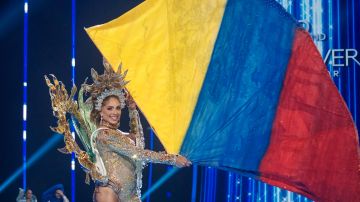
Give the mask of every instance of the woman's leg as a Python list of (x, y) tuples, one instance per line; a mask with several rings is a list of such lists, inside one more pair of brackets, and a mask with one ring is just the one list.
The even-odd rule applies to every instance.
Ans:
[(111, 188), (107, 187), (96, 186), (94, 192), (93, 197), (93, 201), (96, 202), (120, 202), (118, 198), (118, 196)]

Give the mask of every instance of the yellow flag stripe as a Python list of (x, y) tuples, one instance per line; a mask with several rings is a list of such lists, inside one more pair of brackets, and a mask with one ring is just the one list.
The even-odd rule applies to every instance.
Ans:
[(130, 82), (127, 87), (165, 148), (170, 153), (178, 153), (189, 125), (208, 66), (222, 18), (227, 0), (202, 1), (198, 0), (148, 0), (116, 19), (105, 24), (92, 27), (86, 30), (90, 37), (103, 55), (115, 69), (121, 63), (129, 70), (127, 78)]

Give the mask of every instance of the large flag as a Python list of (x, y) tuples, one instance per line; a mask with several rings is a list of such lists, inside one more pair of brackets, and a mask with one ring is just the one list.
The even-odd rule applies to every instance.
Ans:
[(316, 201), (360, 201), (359, 145), (357, 132), (350, 114), (343, 100), (332, 81), (319, 53), (307, 32), (298, 27), (296, 22), (279, 4), (272, 0), (148, 0), (116, 19), (105, 24), (85, 29), (103, 55), (115, 69), (121, 62), (128, 71), (128, 89), (165, 148), (170, 153), (180, 153), (195, 163), (239, 172), (276, 186), (302, 194)]

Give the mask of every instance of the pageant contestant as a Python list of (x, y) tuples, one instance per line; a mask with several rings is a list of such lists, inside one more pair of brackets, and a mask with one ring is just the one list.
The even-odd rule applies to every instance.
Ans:
[[(115, 73), (110, 65), (104, 59), (104, 74), (100, 75), (92, 68), (91, 73), (94, 84), (83, 84), (79, 92), (79, 99), (77, 103), (73, 98), (76, 92), (76, 86), (72, 88), (71, 95), (69, 96), (63, 84), (53, 76), (53, 83), (45, 76), (46, 81), (49, 87), (54, 114), (58, 119), (58, 127), (52, 129), (57, 132), (63, 134), (66, 145), (60, 152), (67, 153), (75, 152), (80, 164), (84, 167), (84, 169), (92, 178), (95, 183), (95, 188), (93, 196), (93, 200), (97, 202), (111, 202), (140, 201), (142, 181), (142, 170), (145, 164), (149, 162), (173, 165), (179, 167), (190, 166), (191, 162), (184, 157), (179, 155), (168, 154), (163, 152), (156, 152), (144, 149), (144, 136), (137, 109), (134, 101), (125, 89), (126, 82), (125, 80), (126, 72), (121, 75), (121, 65)], [(126, 104), (128, 108), (130, 117), (130, 132), (126, 133), (119, 130), (121, 113)], [(71, 136), (70, 128), (66, 118), (66, 113), (70, 114), (73, 125), (86, 151), (82, 151)], [(83, 92), (89, 93), (90, 97), (83, 103)]]

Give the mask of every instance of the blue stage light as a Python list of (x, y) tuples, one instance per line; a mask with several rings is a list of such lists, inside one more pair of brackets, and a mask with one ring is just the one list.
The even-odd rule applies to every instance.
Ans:
[(193, 170), (192, 183), (192, 187), (191, 202), (196, 202), (196, 198), (197, 186), (197, 180), (198, 170), (198, 166), (194, 165), (193, 166)]
[(22, 154), (23, 164), (22, 168), (23, 180), (23, 189), (26, 190), (26, 163), (27, 165), (26, 153), (27, 127), (27, 79), (28, 59), (28, 0), (24, 0), (24, 26), (23, 41), (24, 45), (23, 50), (23, 98), (23, 130), (22, 137), (23, 141), (22, 148)]
[(142, 195), (141, 200), (143, 200), (147, 197), (153, 192), (156, 190), (172, 176), (177, 172), (179, 171), (179, 169), (174, 167), (175, 168), (173, 168), (164, 175), (149, 189)]
[[(75, 41), (76, 37), (76, 0), (72, 0), (71, 8), (72, 12), (72, 16), (71, 21), (72, 21), (71, 40), (72, 38), (71, 49), (72, 52), (71, 57), (71, 62), (72, 80), (72, 84), (75, 85), (75, 51), (76, 45)], [(74, 202), (75, 202), (76, 190), (76, 185), (75, 158), (75, 153), (72, 153), (71, 158), (71, 201)], [(75, 140), (75, 135), (74, 128), (71, 128), (72, 135)]]
[(38, 160), (52, 148), (59, 142), (63, 139), (63, 136), (59, 134), (54, 134), (45, 144), (32, 155), (26, 163), (26, 164), (20, 167), (7, 179), (0, 185), (0, 193), (2, 192), (12, 183), (24, 172), (24, 169), (28, 169), (29, 168)]
[[(152, 185), (152, 181), (153, 167), (152, 163), (150, 163), (149, 166), (148, 182), (148, 189), (150, 189)], [(153, 150), (154, 148), (154, 134), (152, 129), (150, 127), (150, 150)], [(150, 202), (150, 199), (151, 195), (149, 194), (146, 201), (149, 202)]]

